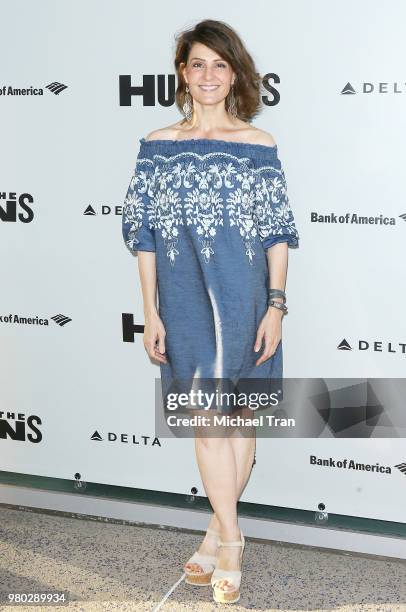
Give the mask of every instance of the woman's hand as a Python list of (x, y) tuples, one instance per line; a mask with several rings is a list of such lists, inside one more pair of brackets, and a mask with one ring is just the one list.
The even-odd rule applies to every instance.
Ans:
[(167, 358), (165, 354), (165, 340), (166, 332), (162, 321), (158, 314), (156, 312), (145, 315), (145, 320), (143, 340), (145, 348), (150, 358), (154, 359), (162, 363), (167, 363)]
[(263, 353), (259, 359), (257, 360), (255, 365), (258, 366), (272, 356), (275, 352), (281, 339), (281, 332), (283, 311), (274, 307), (270, 306), (262, 320), (258, 328), (256, 340), (254, 347), (256, 353), (261, 347), (262, 339), (265, 338), (265, 348)]

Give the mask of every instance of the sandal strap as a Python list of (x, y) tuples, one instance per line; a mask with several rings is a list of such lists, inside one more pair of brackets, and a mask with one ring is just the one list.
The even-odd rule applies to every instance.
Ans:
[[(216, 568), (213, 573), (211, 579), (211, 585), (214, 587), (218, 581), (224, 580), (228, 580), (230, 582), (234, 585), (236, 591), (240, 587), (242, 574), (240, 570), (224, 570)], [(233, 592), (228, 590), (227, 592)]]
[(198, 563), (203, 562), (216, 564), (217, 558), (215, 555), (206, 555), (202, 554), (197, 551), (191, 556), (192, 563), (196, 562)]
[(216, 566), (217, 557), (209, 555), (204, 555), (196, 551), (192, 556), (187, 563), (195, 563), (201, 566), (203, 570), (208, 569), (209, 572)]
[(243, 534), (241, 530), (240, 532), (240, 539), (239, 541), (235, 541), (225, 542), (220, 539), (218, 541), (218, 545), (227, 547), (230, 546), (237, 546), (244, 547), (245, 545), (245, 539)]

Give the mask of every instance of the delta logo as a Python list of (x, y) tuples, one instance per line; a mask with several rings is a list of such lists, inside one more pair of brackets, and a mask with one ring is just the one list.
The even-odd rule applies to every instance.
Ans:
[(123, 212), (123, 205), (112, 205), (104, 204), (99, 206), (89, 204), (86, 208), (83, 213), (84, 216), (94, 217), (99, 214), (103, 216), (107, 216), (113, 214), (116, 216), (122, 216)]
[(385, 341), (379, 340), (371, 340), (359, 339), (351, 343), (344, 337), (337, 346), (337, 349), (343, 351), (350, 351), (354, 350), (363, 351), (370, 351), (384, 353), (391, 353), (401, 355), (406, 355), (406, 342)]
[(401, 85), (399, 82), (380, 82), (376, 83), (368, 82), (362, 82), (358, 88), (358, 89), (349, 82), (342, 88), (340, 94), (348, 96), (348, 95), (365, 94), (394, 94), (405, 93), (404, 81)]
[(97, 428), (90, 437), (90, 440), (96, 442), (103, 442), (123, 444), (130, 444), (136, 446), (156, 446), (161, 447), (162, 445), (160, 440), (158, 437), (154, 436), (139, 434), (108, 431), (103, 436)]

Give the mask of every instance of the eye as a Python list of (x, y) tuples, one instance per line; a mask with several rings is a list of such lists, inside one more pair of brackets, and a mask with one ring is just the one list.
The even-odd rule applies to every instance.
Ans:
[(196, 62), (192, 64), (192, 67), (200, 66), (202, 65), (201, 62)]
[(222, 63), (218, 63), (217, 66), (219, 66), (223, 68), (226, 68), (226, 64)]

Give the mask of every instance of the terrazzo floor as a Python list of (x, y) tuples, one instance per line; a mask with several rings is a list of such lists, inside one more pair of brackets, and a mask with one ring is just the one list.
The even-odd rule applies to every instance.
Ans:
[[(201, 534), (165, 528), (156, 528), (47, 514), (0, 506), (0, 610), (11, 611), (102, 611), (208, 612), (222, 610), (294, 611), (387, 612), (406, 611), (406, 561), (384, 559), (273, 542), (266, 543), (248, 538), (244, 555), (241, 600), (235, 605), (220, 605), (213, 601), (211, 587), (194, 587), (183, 582), (181, 567), (201, 542)], [(6, 593), (40, 593), (66, 590), (69, 602), (64, 606), (12, 605), (6, 603)], [(165, 602), (158, 606), (166, 594), (181, 579), (179, 583)]]

